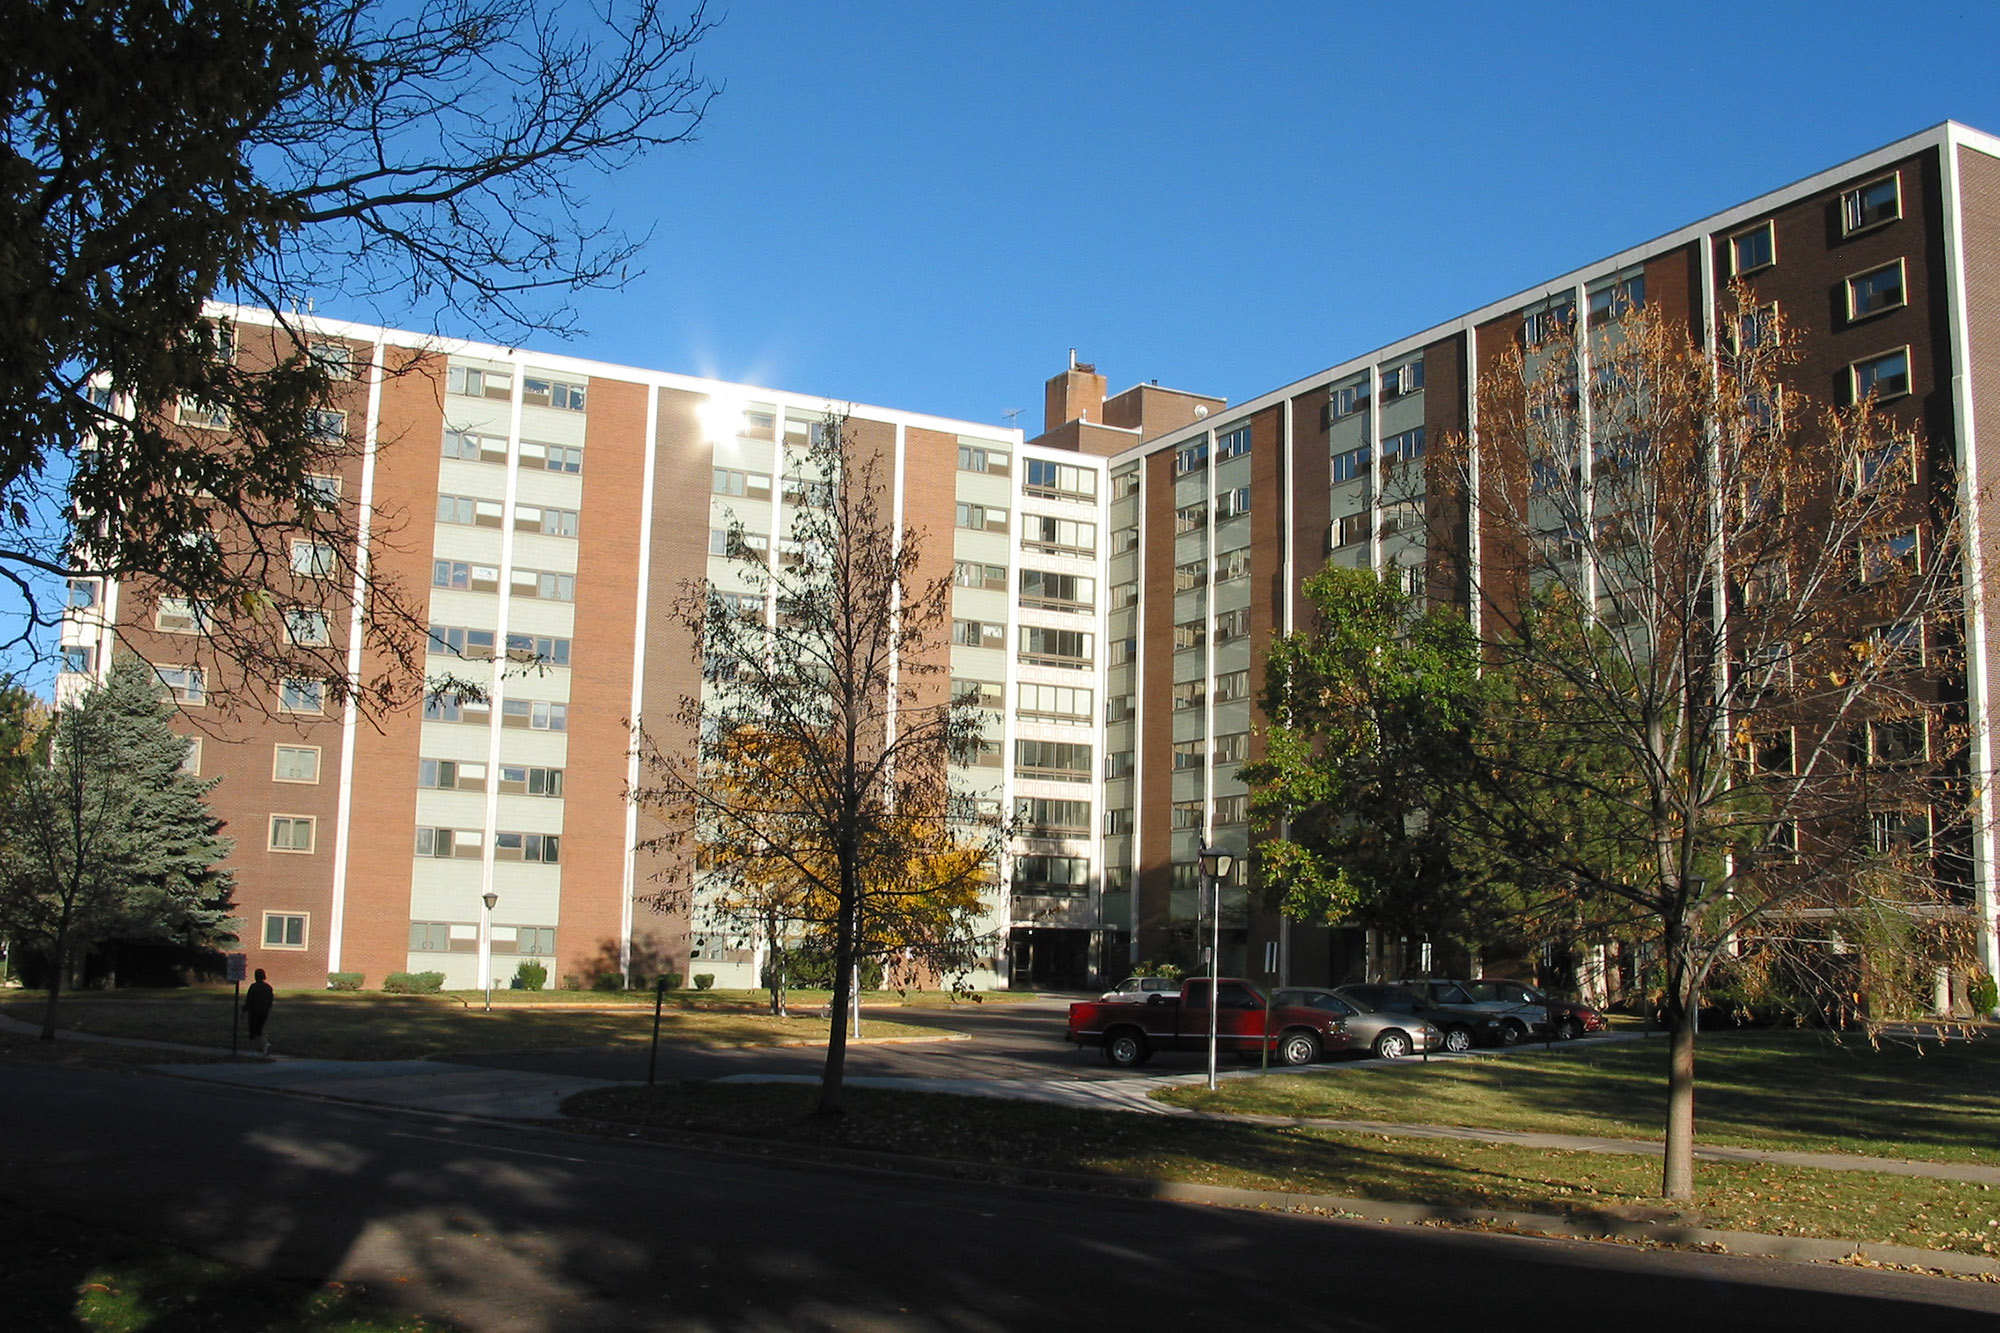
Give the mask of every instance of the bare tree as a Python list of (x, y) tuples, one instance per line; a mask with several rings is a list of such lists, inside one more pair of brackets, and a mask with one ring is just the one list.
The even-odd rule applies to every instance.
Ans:
[[(679, 20), (653, 0), (551, 10), (524, 0), (255, 0), (235, 7), (44, 4), (10, 8), (0, 78), (8, 163), (0, 228), (0, 309), (15, 337), (0, 364), (0, 584), (10, 608), (2, 651), (26, 647), (61, 614), (49, 583), (72, 574), (158, 581), (153, 595), (204, 604), (223, 653), (263, 677), (312, 674), (371, 700), (406, 673), (353, 683), (287, 628), (265, 590), (285, 585), (294, 537), (325, 538), (347, 593), (357, 588), (372, 624), (402, 631), (378, 643), (404, 668), (421, 636), (421, 614), (353, 561), (356, 501), (328, 504), (323, 482), (360, 448), (333, 419), (370, 377), (434, 371), (418, 356), (372, 366), (349, 348), (325, 349), (297, 313), (320, 299), (401, 302), (499, 340), (575, 327), (567, 293), (626, 279), (640, 243), (612, 229), (586, 197), (591, 180), (695, 133), (716, 90), (692, 70), (692, 54), (711, 24), (701, 7)], [(221, 299), (273, 311), (275, 334), (246, 340), (209, 305)]]
[(1815, 934), (1865, 898), (1868, 910), (1967, 926), (1969, 788), (1959, 646), (1959, 537), (1952, 477), (1878, 401), (1908, 390), (1888, 366), (1851, 407), (1815, 408), (1787, 383), (1792, 339), (1774, 311), (1738, 301), (1722, 348), (1709, 355), (1652, 310), (1613, 303), (1610, 321), (1583, 332), (1565, 310), (1529, 324), (1542, 337), (1514, 348), (1479, 384), (1477, 445), (1453, 440), (1435, 460), (1437, 477), (1466, 506), (1476, 546), (1464, 561), (1489, 688), (1477, 739), (1477, 787), (1449, 807), (1459, 845), (1480, 847), (1535, 891), (1543, 910), (1644, 933), (1658, 948), (1671, 1046), (1663, 1193), (1691, 1198), (1697, 1026), (1704, 984), (1721, 961)]
[[(939, 974), (963, 971), (989, 942), (977, 935), (999, 826), (969, 819), (953, 791), (952, 764), (971, 761), (980, 746), (980, 720), (970, 696), (951, 697), (948, 672), (949, 579), (922, 578), (919, 534), (899, 526), (881, 462), (856, 444), (843, 415), (829, 412), (805, 454), (787, 457), (785, 490), (796, 515), (774, 561), (732, 524), (736, 588), (693, 585), (679, 608), (703, 663), (704, 691), (683, 701), (677, 722), (696, 740), (688, 753), (645, 750), (647, 779), (638, 799), (667, 829), (659, 844), (692, 870), (691, 892), (743, 905), (823, 938), (833, 955), (833, 1021), (818, 1103), (820, 1115), (842, 1113), (847, 1010), (857, 967), (865, 959), (918, 961)], [(689, 907), (689, 892), (675, 887), (656, 897), (661, 909)]]

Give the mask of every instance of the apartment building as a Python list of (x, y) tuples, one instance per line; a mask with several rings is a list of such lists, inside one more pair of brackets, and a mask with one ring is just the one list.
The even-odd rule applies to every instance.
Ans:
[[(1289, 925), (1253, 901), (1242, 855), (1251, 844), (1240, 764), (1261, 752), (1254, 701), (1266, 644), (1299, 623), (1303, 579), (1328, 562), (1391, 571), (1428, 595), (1465, 599), (1428, 536), (1443, 531), (1476, 559), (1480, 537), (1424, 487), (1426, 446), (1451, 433), (1477, 440), (1475, 377), (1546, 321), (1608, 322), (1639, 304), (1658, 308), (1712, 348), (1729, 282), (1782, 309), (1801, 342), (1796, 384), (1817, 402), (1846, 403), (1867, 392), (1928, 442), (1927, 468), (1951, 468), (1967, 516), (1967, 689), (1977, 771), (1991, 772), (1996, 700), (1985, 549), (1996, 448), (1978, 432), (2000, 412), (2000, 138), (1946, 123), (1232, 406), (1220, 398), (1145, 384), (1108, 396), (1105, 377), (1075, 359), (1048, 382), (1042, 435), (873, 407), (848, 408), (858, 443), (890, 463), (900, 521), (927, 534), (926, 558), (953, 579), (951, 675), (986, 704), (989, 746), (962, 778), (978, 804), (1011, 813), (1018, 828), (995, 891), (994, 951), (977, 984), (1081, 985), (1186, 945), (1200, 913), (1196, 853), (1204, 843), (1240, 854), (1223, 895), (1222, 968), (1299, 982), (1350, 979), (1380, 960), (1381, 940)], [(690, 578), (747, 596), (720, 552), (732, 516), (775, 562), (807, 480), (793, 467), (828, 403), (808, 395), (321, 321), (316, 333), (356, 368), (340, 426), (362, 444), (352, 474), (327, 479), (328, 493), (375, 514), (372, 560), (407, 587), (429, 587), (434, 671), (490, 670), (489, 699), (371, 722), (324, 708), (311, 682), (297, 682), (260, 715), (215, 709), (230, 667), (204, 657), (198, 623), (162, 608), (141, 624), (114, 588), (79, 587), (62, 643), (77, 680), (101, 668), (121, 639), (156, 662), (182, 704), (200, 771), (224, 777), (212, 800), (231, 828), (247, 950), (283, 984), (316, 984), (330, 971), (440, 970), (458, 987), (536, 957), (558, 977), (614, 970), (713, 972), (719, 985), (755, 984), (754, 941), (702, 903), (661, 915), (645, 904), (660, 888), (627, 787), (635, 773), (629, 720), (661, 722), (701, 681), (688, 639), (666, 610)], [(1991, 782), (1980, 783), (1971, 895), (1989, 971), (1996, 965)], [(365, 670), (356, 624), (318, 624)], [(307, 549), (292, 570), (308, 586), (323, 560)]]

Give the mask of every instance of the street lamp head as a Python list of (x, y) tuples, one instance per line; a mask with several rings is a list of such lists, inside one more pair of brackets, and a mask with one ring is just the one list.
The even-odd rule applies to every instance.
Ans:
[(1203, 874), (1214, 879), (1226, 879), (1233, 870), (1234, 856), (1224, 850), (1203, 847), (1199, 853), (1198, 858)]
[(496, 907), (498, 899), (497, 893), (492, 891), (487, 891), (482, 895), (485, 906), (488, 911), (492, 910)]

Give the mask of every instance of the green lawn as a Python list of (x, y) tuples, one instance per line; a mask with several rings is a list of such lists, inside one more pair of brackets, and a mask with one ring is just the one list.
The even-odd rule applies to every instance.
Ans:
[(17, 1329), (71, 1329), (99, 1333), (136, 1333), (140, 1330), (264, 1330), (268, 1333), (411, 1333), (448, 1329), (450, 1325), (396, 1312), (356, 1285), (274, 1278), (196, 1255), (168, 1244), (38, 1211), (14, 1200), (0, 1203), (0, 1305), (6, 1325)]
[[(1701, 1142), (1794, 1150), (1830, 1151), (1942, 1161), (2000, 1163), (2000, 1039), (1887, 1043), (1877, 1050), (1857, 1035), (1836, 1043), (1821, 1034), (1797, 1031), (1704, 1034), (1697, 1047), (1697, 1125)], [(1532, 1047), (1498, 1058), (1368, 1065), (1313, 1074), (1230, 1080), (1213, 1095), (1204, 1088), (1173, 1088), (1157, 1095), (1180, 1107), (1315, 1118), (1440, 1124), (1648, 1139), (1659, 1138), (1664, 1122), (1667, 1041), (1657, 1037), (1638, 1042), (1566, 1044), (1547, 1051)]]
[(1656, 1159), (1061, 1108), (1026, 1102), (849, 1088), (847, 1116), (829, 1123), (808, 1115), (814, 1090), (791, 1084), (599, 1088), (568, 1099), (564, 1111), (665, 1138), (714, 1134), (811, 1153), (837, 1146), (1007, 1170), (1029, 1166), (1094, 1176), (1189, 1182), (1298, 1193), (1561, 1214), (1586, 1225), (1594, 1218), (1680, 1218), (1698, 1225), (1783, 1235), (1862, 1240), (1993, 1255), (2000, 1232), (2000, 1190), (1954, 1182), (1756, 1165), (1699, 1163), (1695, 1207), (1669, 1215), (1657, 1200), (1660, 1166)]
[[(640, 1047), (652, 1039), (652, 1004), (621, 1003), (615, 994), (597, 1011), (562, 1010), (546, 1000), (503, 1005), (497, 991), (493, 1012), (484, 1012), (478, 995), (403, 996), (317, 991), (280, 991), (269, 1029), (274, 1048), (290, 1056), (339, 1059), (390, 1059), (556, 1047)], [(164, 992), (79, 993), (61, 1000), (58, 1019), (62, 1030), (229, 1048), (233, 993), (217, 989)], [(718, 1047), (823, 1042), (829, 1033), (828, 1019), (794, 1004), (794, 1016), (784, 1020), (723, 996), (667, 1006), (659, 1025), (662, 1041)], [(940, 1036), (937, 1030), (880, 1017), (886, 1008), (863, 1003), (863, 1037)], [(17, 992), (0, 1013), (39, 1024), (42, 1008), (34, 992)], [(588, 994), (568, 993), (572, 1001), (588, 1000)]]

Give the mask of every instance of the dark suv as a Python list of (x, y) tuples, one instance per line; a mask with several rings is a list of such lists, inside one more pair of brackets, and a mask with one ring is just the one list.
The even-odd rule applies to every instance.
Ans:
[(1499, 1018), (1475, 1009), (1435, 1004), (1419, 993), (1399, 984), (1361, 983), (1334, 988), (1336, 995), (1366, 1010), (1403, 1014), (1428, 1022), (1442, 1031), (1444, 1049), (1463, 1053), (1476, 1043), (1497, 1044), (1501, 1041), (1501, 1027)]

